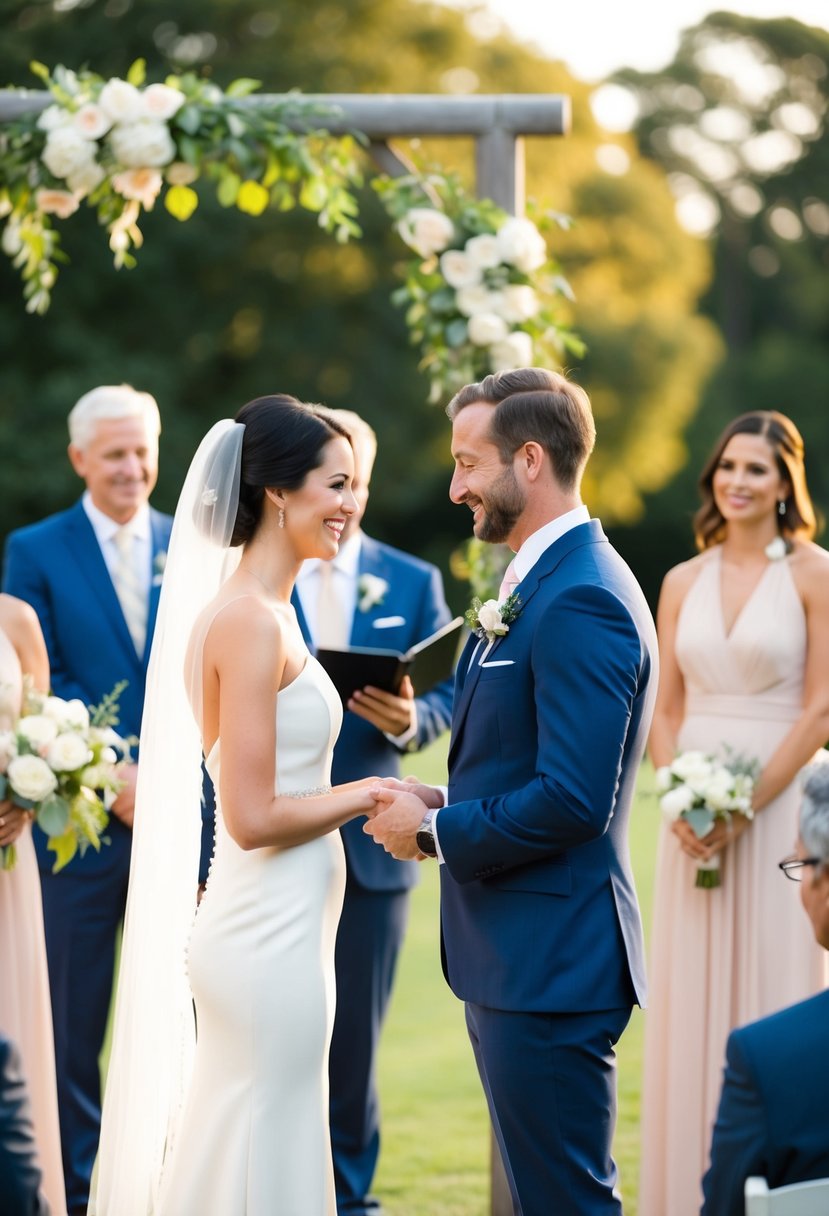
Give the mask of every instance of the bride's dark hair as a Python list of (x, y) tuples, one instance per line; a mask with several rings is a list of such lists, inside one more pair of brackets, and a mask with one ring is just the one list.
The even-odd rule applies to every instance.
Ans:
[(351, 442), (349, 433), (334, 420), (290, 395), (275, 394), (254, 399), (242, 406), (235, 416), (235, 421), (246, 426), (242, 444), (239, 502), (230, 545), (239, 546), (249, 541), (256, 532), (262, 517), (265, 489), (297, 489), (303, 484), (309, 472), (322, 464), (324, 447), (337, 435)]

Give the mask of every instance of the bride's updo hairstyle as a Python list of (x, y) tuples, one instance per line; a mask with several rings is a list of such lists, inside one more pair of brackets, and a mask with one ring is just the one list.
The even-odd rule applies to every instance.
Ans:
[(291, 490), (301, 487), (309, 472), (323, 464), (323, 450), (331, 439), (340, 436), (351, 442), (349, 433), (335, 421), (289, 395), (277, 394), (255, 399), (242, 406), (234, 420), (245, 427), (242, 444), (239, 502), (230, 543), (232, 547), (245, 544), (253, 537), (262, 519), (266, 488)]
[(739, 434), (757, 435), (765, 439), (772, 451), (780, 477), (790, 486), (785, 502), (785, 511), (777, 516), (779, 531), (784, 538), (813, 539), (817, 529), (816, 515), (807, 485), (804, 461), (804, 444), (798, 428), (788, 417), (776, 411), (753, 411), (737, 417), (725, 428), (715, 445), (700, 475), (698, 485), (702, 502), (692, 521), (697, 549), (701, 551), (720, 543), (724, 538), (727, 525), (716, 504), (713, 489), (713, 479), (725, 449), (732, 438)]

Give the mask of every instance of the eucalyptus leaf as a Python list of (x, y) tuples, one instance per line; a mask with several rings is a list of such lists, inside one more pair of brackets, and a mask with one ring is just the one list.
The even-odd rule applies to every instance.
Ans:
[(57, 794), (53, 794), (43, 801), (37, 814), (37, 823), (48, 837), (60, 836), (66, 830), (70, 815), (70, 805), (64, 798)]

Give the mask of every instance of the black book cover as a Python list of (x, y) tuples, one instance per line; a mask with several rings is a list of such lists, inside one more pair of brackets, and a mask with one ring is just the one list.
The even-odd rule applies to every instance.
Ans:
[(452, 675), (459, 648), (460, 636), (458, 632), (463, 623), (463, 618), (459, 616), (404, 653), (388, 649), (349, 647), (343, 650), (321, 649), (315, 654), (334, 684), (345, 707), (355, 691), (370, 685), (397, 694), (404, 676), (409, 673), (417, 697), (430, 691), (434, 686)]

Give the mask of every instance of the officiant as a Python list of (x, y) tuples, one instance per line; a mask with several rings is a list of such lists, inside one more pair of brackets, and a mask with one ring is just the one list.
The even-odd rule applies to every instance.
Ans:
[[(381, 1208), (370, 1192), (380, 1148), (380, 1123), (376, 1077), (377, 1051), (407, 920), (409, 891), (417, 879), (417, 864), (397, 862), (362, 832), (362, 818), (341, 828), (347, 864), (347, 886), (336, 946), (337, 1009), (330, 1056), (331, 1132), (339, 1216), (368, 1216)], [(353, 411), (319, 409), (349, 431), (356, 461), (353, 491), (359, 509), (346, 521), (337, 556), (331, 562), (307, 561), (299, 573), (294, 601), (303, 634), (311, 647), (339, 649), (349, 645), (406, 651), (451, 620), (438, 568), (368, 536), (361, 528), (378, 443), (373, 429)], [(451, 678), (416, 699), (408, 676), (397, 695), (366, 687), (351, 697), (334, 753), (332, 783), (348, 782), (370, 775), (399, 776), (401, 755), (428, 745), (450, 725), (453, 687)]]

